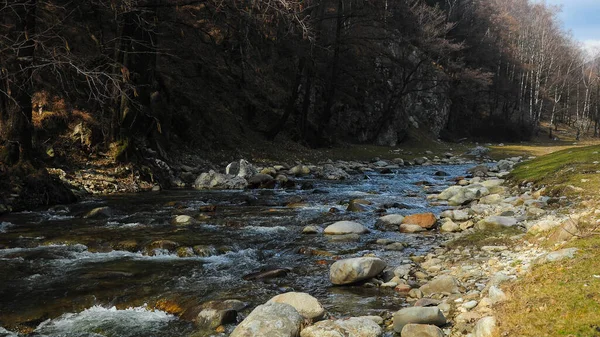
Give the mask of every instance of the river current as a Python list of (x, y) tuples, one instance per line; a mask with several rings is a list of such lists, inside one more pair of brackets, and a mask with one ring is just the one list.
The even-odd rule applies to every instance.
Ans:
[[(209, 300), (236, 299), (249, 303), (246, 313), (281, 292), (292, 291), (306, 292), (316, 297), (333, 317), (375, 315), (397, 310), (406, 305), (404, 298), (392, 290), (359, 286), (333, 287), (328, 278), (329, 265), (338, 259), (373, 254), (383, 259), (391, 267), (401, 264), (412, 255), (421, 255), (438, 246), (444, 237), (435, 230), (421, 234), (405, 234), (394, 231), (379, 231), (373, 226), (381, 214), (377, 210), (386, 209), (387, 214), (439, 213), (448, 207), (432, 205), (426, 200), (427, 194), (441, 191), (466, 172), (466, 165), (404, 167), (388, 173), (368, 172), (344, 181), (302, 180), (312, 188), (300, 190), (193, 191), (182, 190), (101, 197), (70, 205), (0, 216), (0, 336), (110, 336), (121, 337), (154, 336), (206, 336), (211, 334), (199, 333), (190, 319), (185, 317), (186, 310)], [(372, 231), (361, 236), (359, 241), (335, 242), (323, 234), (303, 235), (301, 230), (308, 225), (324, 226), (337, 220), (356, 220)], [(260, 280), (244, 280), (243, 276), (267, 268), (289, 268), (289, 273), (282, 277)], [(365, 199), (373, 203), (365, 212), (346, 212), (346, 203), (355, 198)], [(408, 247), (402, 251), (386, 251), (377, 239), (406, 243)], [(93, 209), (105, 206), (111, 211), (105, 218), (87, 218), (83, 216)], [(195, 222), (186, 226), (172, 224), (174, 217), (183, 214), (197, 218)], [(227, 336), (233, 326), (214, 336)], [(448, 176), (435, 176), (436, 171), (444, 171)]]

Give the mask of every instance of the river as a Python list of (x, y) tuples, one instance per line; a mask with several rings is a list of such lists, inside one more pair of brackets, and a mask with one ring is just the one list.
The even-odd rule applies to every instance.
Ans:
[[(377, 209), (387, 209), (387, 213), (411, 214), (431, 211), (437, 214), (447, 207), (430, 205), (426, 199), (427, 194), (439, 191), (454, 183), (453, 179), (465, 173), (468, 166), (462, 165), (402, 167), (387, 174), (369, 172), (345, 181), (302, 180), (312, 188), (301, 190), (278, 190), (210, 191), (180, 190), (101, 197), (70, 205), (0, 216), (0, 336), (200, 336), (191, 322), (178, 314), (209, 300), (222, 299), (239, 299), (249, 304), (248, 311), (277, 294), (291, 290), (309, 293), (317, 298), (332, 316), (341, 317), (381, 314), (399, 309), (406, 304), (403, 297), (391, 290), (358, 286), (332, 287), (328, 277), (329, 265), (337, 259), (374, 254), (394, 267), (413, 255), (420, 255), (438, 246), (444, 237), (435, 231), (422, 234), (403, 234), (396, 231), (379, 231), (373, 227), (378, 217)], [(333, 242), (325, 235), (302, 235), (302, 229), (308, 225), (323, 226), (337, 220), (356, 220), (372, 230), (355, 242)], [(242, 276), (269, 267), (289, 268), (290, 272), (284, 277), (262, 280), (244, 280)], [(366, 212), (346, 212), (345, 203), (354, 198), (366, 199), (373, 203)], [(375, 241), (382, 238), (409, 244), (404, 251), (387, 251)], [(90, 219), (83, 216), (92, 209), (105, 206), (111, 211), (108, 217)], [(192, 224), (183, 226), (173, 224), (173, 218), (181, 213), (199, 219)], [(226, 332), (215, 336), (226, 336), (234, 326), (228, 326)], [(213, 212), (200, 212), (211, 208), (205, 206), (217, 206)], [(448, 176), (435, 176), (436, 171), (446, 172)]]

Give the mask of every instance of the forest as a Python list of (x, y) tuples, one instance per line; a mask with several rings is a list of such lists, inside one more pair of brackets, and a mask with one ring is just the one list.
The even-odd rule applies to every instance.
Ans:
[(63, 1), (59, 0), (4, 0), (0, 8), (3, 23), (0, 27), (0, 120), (3, 161), (8, 164), (31, 159), (65, 130), (72, 132), (76, 126), (87, 131), (82, 145), (92, 149), (143, 142), (164, 156), (179, 141), (197, 147), (227, 146), (240, 133), (252, 132), (271, 142), (282, 134), (302, 144), (317, 148), (341, 141), (394, 146), (404, 140), (409, 130), (417, 128), (434, 136), (453, 141), (464, 137), (499, 140), (522, 140), (539, 131), (541, 120), (555, 126), (562, 122), (597, 137), (599, 132), (599, 63), (585, 54), (557, 21), (557, 8), (524, 0), (404, 0), (400, 1), (338, 0), (110, 0)]

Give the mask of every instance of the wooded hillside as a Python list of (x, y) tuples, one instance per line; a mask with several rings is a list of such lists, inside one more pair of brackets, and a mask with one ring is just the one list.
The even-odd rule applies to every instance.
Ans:
[(495, 140), (523, 140), (539, 130), (541, 120), (575, 126), (582, 133), (599, 134), (600, 64), (590, 59), (562, 29), (556, 17), (557, 9), (525, 0), (203, 0), (21, 0), (0, 2), (0, 125), (3, 163), (15, 163), (47, 151), (62, 133), (81, 138), (78, 146), (91, 150), (113, 150), (118, 159), (128, 160), (133, 144), (143, 144), (166, 158), (173, 144), (182, 143), (201, 148), (233, 147), (250, 133), (270, 141), (282, 136), (310, 146), (323, 146), (339, 140), (394, 146), (403, 140), (411, 129), (452, 140), (467, 137)]

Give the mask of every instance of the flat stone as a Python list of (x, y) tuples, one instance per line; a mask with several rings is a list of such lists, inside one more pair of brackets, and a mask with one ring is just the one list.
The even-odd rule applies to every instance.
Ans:
[(443, 337), (445, 336), (442, 330), (438, 327), (434, 325), (418, 324), (406, 324), (401, 331), (401, 336), (404, 337)]
[(511, 227), (515, 226), (518, 222), (517, 218), (505, 216), (489, 216), (482, 220), (477, 224), (477, 228), (481, 230), (491, 229), (501, 227)]
[(384, 333), (381, 327), (371, 319), (366, 317), (351, 317), (353, 318), (334, 320), (336, 321), (327, 320), (319, 322), (302, 330), (300, 336), (303, 337), (379, 337)]
[(426, 231), (426, 229), (418, 225), (414, 224), (401, 224), (399, 228), (400, 232), (405, 233), (416, 233)]
[(393, 315), (393, 328), (395, 332), (401, 332), (405, 325), (413, 323), (414, 324), (421, 324), (441, 326), (446, 324), (446, 318), (438, 307), (411, 307), (402, 309)]
[(419, 288), (425, 296), (429, 296), (433, 294), (449, 294), (460, 293), (459, 285), (457, 280), (454, 277), (446, 275), (442, 275), (435, 278), (429, 282)]
[(369, 230), (359, 223), (352, 221), (339, 221), (332, 224), (325, 228), (324, 233), (330, 235), (356, 234), (360, 234), (367, 233)]

